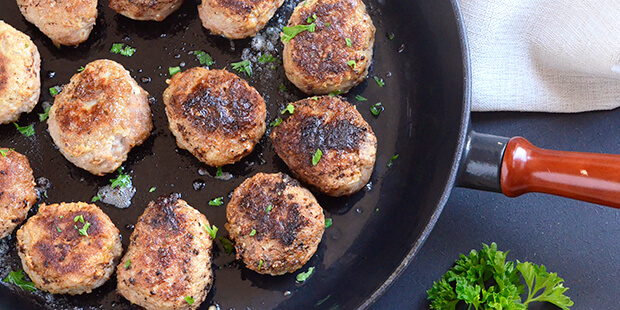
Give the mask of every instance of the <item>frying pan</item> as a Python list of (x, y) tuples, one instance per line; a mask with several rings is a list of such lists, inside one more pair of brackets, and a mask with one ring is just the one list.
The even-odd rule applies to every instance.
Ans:
[[(275, 277), (260, 275), (246, 269), (223, 251), (218, 240), (214, 253), (215, 284), (202, 307), (217, 305), (222, 308), (345, 309), (369, 306), (383, 292), (417, 252), (437, 219), (457, 178), (460, 185), (499, 191), (499, 161), (506, 139), (469, 132), (469, 74), (463, 30), (455, 1), (365, 1), (377, 29), (374, 63), (370, 74), (386, 81), (382, 88), (371, 77), (346, 95), (370, 124), (378, 137), (377, 163), (370, 184), (362, 191), (347, 198), (316, 197), (334, 223), (326, 232), (317, 252), (303, 269), (314, 265), (315, 271), (306, 282), (296, 283), (294, 274)], [(124, 166), (131, 176), (137, 191), (129, 208), (123, 210), (97, 202), (119, 228), (126, 249), (132, 226), (149, 202), (159, 195), (176, 192), (220, 228), (220, 236), (225, 235), (225, 207), (208, 206), (208, 200), (223, 196), (226, 203), (231, 192), (246, 178), (260, 172), (289, 171), (276, 155), (266, 134), (252, 154), (237, 164), (222, 167), (234, 177), (226, 181), (214, 178), (215, 168), (206, 167), (186, 151), (178, 149), (168, 128), (161, 96), (170, 67), (183, 65), (182, 70), (199, 65), (191, 51), (202, 50), (210, 53), (216, 62), (211, 68), (230, 68), (230, 63), (240, 61), (245, 48), (254, 56), (251, 39), (233, 41), (211, 35), (201, 27), (196, 11), (197, 1), (186, 0), (181, 9), (161, 23), (133, 21), (113, 13), (105, 0), (99, 3), (97, 24), (88, 41), (75, 48), (57, 48), (32, 25), (24, 20), (13, 0), (0, 3), (0, 18), (29, 35), (36, 43), (42, 56), (42, 102), (54, 102), (47, 88), (67, 83), (80, 67), (95, 59), (108, 58), (122, 63), (150, 94), (155, 130), (145, 143), (133, 150)], [(11, 125), (0, 125), (0, 146), (13, 148), (29, 157), (36, 178), (46, 177), (51, 185), (39, 202), (88, 201), (116, 175), (97, 177), (68, 163), (55, 147), (37, 113), (44, 112), (41, 103), (33, 112), (20, 118), (19, 125), (34, 124), (36, 136), (24, 137)], [(132, 309), (131, 305), (115, 293), (115, 277), (92, 293), (80, 296), (53, 295), (40, 292), (31, 293), (5, 284), (0, 285), (0, 309), (55, 309), (81, 307)], [(253, 76), (241, 75), (262, 94), (268, 104), (268, 121), (273, 120), (287, 103), (304, 97), (284, 76), (283, 69), (279, 63), (261, 65), (253, 61)], [(0, 241), (0, 276), (21, 268), (13, 235)], [(297, 1), (287, 1), (267, 27), (282, 27)], [(113, 54), (109, 50), (113, 43), (123, 43), (138, 49), (132, 58)], [(377, 118), (370, 113), (369, 105), (381, 101), (386, 109)], [(353, 98), (359, 94), (369, 99), (366, 103)], [(282, 45), (278, 44), (273, 54), (280, 56)], [(389, 168), (388, 163), (395, 154), (400, 155)], [(288, 91), (278, 90), (282, 82)]]

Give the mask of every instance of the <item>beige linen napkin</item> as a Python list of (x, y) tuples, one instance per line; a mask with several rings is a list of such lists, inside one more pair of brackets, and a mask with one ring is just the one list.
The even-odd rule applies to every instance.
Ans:
[(467, 31), (472, 69), (472, 111), (497, 111), (501, 110), (518, 111), (575, 112), (612, 109), (620, 106), (620, 0), (460, 0)]

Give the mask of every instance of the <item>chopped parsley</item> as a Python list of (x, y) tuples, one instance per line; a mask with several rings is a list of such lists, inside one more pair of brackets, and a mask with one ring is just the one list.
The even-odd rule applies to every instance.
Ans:
[(318, 99), (318, 96), (314, 96), (312, 97), (308, 98), (315, 101), (319, 100)]
[(81, 72), (82, 72), (86, 69), (84, 68), (86, 67), (82, 66), (76, 71)]
[(379, 87), (383, 87), (385, 84), (382, 78), (375, 76), (373, 76), (374, 79), (379, 86)]
[(281, 40), (284, 44), (288, 42), (295, 37), (295, 36), (304, 31), (314, 32), (316, 28), (316, 23), (312, 23), (308, 25), (298, 25), (291, 27), (286, 27), (288, 26), (283, 27)]
[(266, 54), (262, 54), (258, 59), (258, 62), (262, 64), (270, 62), (273, 62), (277, 61), (277, 58), (276, 58), (272, 55), (269, 53), (264, 53)]
[(270, 124), (271, 127), (275, 127), (280, 125), (283, 121), (282, 118), (279, 117), (277, 118), (273, 121)]
[(14, 149), (0, 149), (0, 154), (1, 156), (6, 157), (9, 151), (14, 151)]
[(49, 90), (50, 95), (54, 97), (55, 96), (59, 94), (62, 90), (62, 88), (58, 86), (52, 86), (54, 87), (50, 87)]
[(333, 222), (334, 221), (330, 218), (326, 218), (325, 221), (325, 229), (326, 229), (332, 226)]
[(292, 115), (294, 112), (295, 108), (293, 104), (289, 103), (286, 107), (281, 113), (281, 114), (285, 114), (287, 112)]
[(185, 299), (184, 300), (190, 305), (192, 305), (195, 301), (192, 296), (187, 296), (183, 298)]
[(273, 205), (271, 204), (267, 206), (269, 207), (266, 208), (266, 212), (268, 213), (273, 209)]
[(222, 171), (222, 167), (218, 167), (217, 171), (216, 172), (216, 177), (221, 177), (223, 173)]
[(309, 267), (308, 271), (299, 273), (296, 277), (296, 280), (299, 282), (303, 282), (307, 280), (313, 272), (315, 268), (316, 267)]
[(349, 60), (348, 62), (347, 60), (347, 65), (354, 69), (356, 68), (356, 61), (354, 60)]
[(149, 193), (151, 193), (155, 191), (156, 189), (156, 187), (152, 187), (149, 189)]
[(374, 116), (378, 116), (384, 109), (381, 102), (379, 102), (375, 104), (369, 107), (371, 112)]
[(199, 63), (203, 65), (210, 66), (214, 64), (214, 61), (210, 54), (206, 52), (199, 50), (195, 51), (193, 53), (198, 59)]
[(211, 229), (209, 226), (205, 225), (204, 225), (206, 230), (214, 240), (216, 237), (217, 231), (218, 233), (218, 228), (214, 225), (212, 225)]
[(181, 70), (179, 66), (175, 66), (177, 67), (169, 67), (169, 72), (170, 76), (173, 76), (178, 73), (182, 71)]
[(330, 23), (325, 22), (324, 25), (329, 28), (330, 27)]
[(223, 203), (223, 197), (220, 197), (213, 199), (208, 202), (209, 205), (212, 206), (221, 206)]
[(393, 161), (395, 161), (399, 156), (399, 154), (395, 154), (397, 155), (392, 156), (387, 164), (387, 167), (391, 167), (393, 165)]
[[(77, 225), (74, 225), (74, 227), (78, 230), (79, 234), (84, 236), (88, 236), (87, 230), (91, 225), (92, 224), (88, 222), (81, 222), (84, 223), (84, 224), (82, 228), (78, 228)], [(83, 221), (83, 219), (81, 220)]]
[(343, 91), (338, 89), (336, 90), (331, 92), (327, 95), (334, 97), (332, 96), (337, 96), (341, 94), (342, 92)]
[(367, 101), (367, 98), (364, 97), (360, 95), (356, 95), (355, 98), (356, 100), (361, 101)]
[(125, 264), (124, 267), (126, 269), (128, 269), (129, 268), (131, 263), (129, 259), (128, 259)]
[(114, 43), (111, 48), (110, 52), (114, 53), (115, 54), (120, 54), (127, 57), (131, 57), (136, 51), (136, 49), (122, 43)]
[(114, 188), (121, 188), (130, 186), (131, 182), (131, 176), (128, 175), (123, 173), (123, 167), (119, 167), (118, 172), (118, 177), (114, 179), (111, 179), (111, 187)]
[(348, 47), (352, 47), (352, 40), (348, 38), (345, 38), (346, 46)]
[(95, 202), (101, 200), (102, 198), (103, 197), (99, 194), (95, 196), (91, 199), (91, 202)]
[(6, 278), (3, 279), (3, 282), (10, 283), (15, 285), (23, 289), (30, 291), (35, 291), (36, 289), (33, 282), (28, 281), (24, 280), (24, 277), (23, 270), (19, 269), (21, 270), (15, 271), (10, 271)]
[(62, 231), (62, 229), (61, 228), (57, 226), (56, 228), (59, 233), (63, 232)]
[(287, 92), (288, 91), (286, 87), (282, 82), (279, 86), (279, 90), (283, 92)]
[(33, 136), (35, 133), (34, 129), (33, 124), (31, 124), (27, 126), (20, 127), (17, 123), (13, 123), (18, 131), (23, 135), (27, 137)]
[(312, 160), (312, 165), (315, 166), (317, 165), (321, 158), (323, 154), (323, 152), (319, 149), (318, 148), (314, 154), (313, 153)]
[(222, 246), (227, 254), (231, 254), (234, 250), (234, 247), (232, 243), (229, 239), (224, 237), (221, 237), (219, 238), (222, 244)]
[(261, 268), (263, 264), (263, 260), (261, 259), (259, 262), (258, 270), (261, 270)]
[(51, 108), (51, 106), (49, 106), (45, 108), (43, 113), (39, 113), (38, 115), (41, 122), (46, 121), (49, 117), (49, 112)]
[(243, 61), (232, 63), (231, 64), (232, 68), (236, 70), (241, 73), (244, 72), (249, 76), (253, 75), (252, 74), (251, 64), (250, 61), (246, 60), (243, 60)]
[(387, 37), (388, 37), (389, 40), (393, 40), (395, 36), (393, 33), (388, 33)]
[(79, 221), (81, 223), (85, 223), (83, 216), (84, 215), (79, 215), (74, 217), (74, 222), (78, 222)]
[(252, 229), (252, 230), (249, 235), (250, 236), (252, 236), (256, 235), (257, 232), (256, 229)]
[(313, 14), (307, 18), (307, 23), (311, 23), (315, 21), (317, 19), (317, 15), (315, 14)]

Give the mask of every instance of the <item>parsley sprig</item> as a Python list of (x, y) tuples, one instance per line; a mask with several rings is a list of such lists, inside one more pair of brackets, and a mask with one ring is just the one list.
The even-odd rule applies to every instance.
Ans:
[[(456, 309), (457, 304), (462, 301), (468, 305), (468, 309), (510, 309), (525, 310), (531, 302), (540, 301), (545, 301), (553, 304), (564, 310), (568, 310), (573, 304), (569, 297), (563, 294), (569, 289), (563, 286), (563, 280), (554, 273), (548, 273), (543, 265), (539, 266), (528, 262), (522, 263), (517, 260), (516, 265), (511, 261), (506, 262), (507, 252), (498, 251), (496, 243), (492, 243), (490, 247), (484, 243), (481, 251), (472, 250), (468, 256), (461, 254), (461, 258), (455, 262), (455, 266), (446, 273), (427, 293), (431, 309)], [(523, 277), (527, 286), (527, 290), (525, 290), (519, 275)], [(523, 303), (520, 294), (527, 293), (527, 299)]]
[(288, 42), (295, 37), (295, 36), (304, 31), (314, 32), (316, 29), (316, 25), (314, 22), (308, 25), (298, 25), (290, 27), (285, 26), (282, 30), (282, 35), (281, 40), (284, 44)]
[(245, 72), (248, 76), (251, 76), (252, 74), (251, 64), (250, 61), (246, 60), (243, 60), (243, 61), (232, 63), (231, 64), (232, 68), (236, 70), (241, 73), (241, 72)]
[(33, 282), (28, 281), (24, 280), (24, 277), (23, 270), (19, 269), (21, 270), (14, 271), (10, 271), (8, 275), (3, 280), (3, 282), (5, 282), (13, 284), (23, 289), (30, 291), (35, 291), (36, 289)]

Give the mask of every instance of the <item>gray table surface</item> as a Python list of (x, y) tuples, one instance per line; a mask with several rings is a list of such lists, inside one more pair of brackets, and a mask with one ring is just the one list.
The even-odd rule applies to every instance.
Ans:
[[(620, 309), (620, 210), (548, 195), (535, 193), (515, 198), (508, 198), (498, 194), (459, 188), (455, 188), (433, 231), (418, 254), (403, 273), (371, 309), (428, 309), (426, 290), (450, 268), (461, 253), (468, 253), (472, 249), (479, 249), (483, 243), (497, 242), (499, 250), (509, 250), (508, 259), (532, 262), (545, 265), (548, 271), (555, 272), (565, 280), (565, 286), (570, 288), (566, 293), (575, 303), (574, 309)], [(475, 131), (506, 136), (523, 136), (538, 147), (560, 150), (620, 154), (620, 109), (609, 111), (568, 114), (518, 113), (519, 112), (472, 113), (472, 124)], [(549, 305), (539, 305), (529, 309), (559, 309)]]

